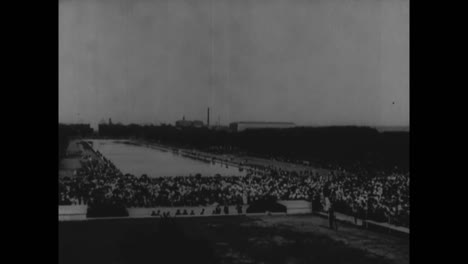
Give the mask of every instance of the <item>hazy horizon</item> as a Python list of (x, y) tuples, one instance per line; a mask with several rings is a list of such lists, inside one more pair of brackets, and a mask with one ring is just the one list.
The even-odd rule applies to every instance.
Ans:
[(409, 127), (409, 0), (252, 0), (240, 1), (218, 0), (157, 0), (153, 1), (141, 0), (128, 1), (122, 0), (59, 0), (59, 123), (91, 123), (94, 128), (101, 121), (127, 124), (172, 123), (181, 118), (206, 122), (206, 108), (211, 108), (210, 124), (215, 124), (219, 119), (225, 125), (237, 121), (277, 121), (292, 122), (302, 126), (352, 125), (378, 127)]

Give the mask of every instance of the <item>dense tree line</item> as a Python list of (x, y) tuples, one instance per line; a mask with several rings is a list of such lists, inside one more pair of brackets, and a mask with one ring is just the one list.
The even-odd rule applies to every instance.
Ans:
[(156, 126), (124, 125), (118, 124), (114, 125), (103, 124), (99, 125), (99, 136), (114, 138), (140, 138), (180, 147), (194, 148), (206, 151), (230, 152), (234, 151), (256, 156), (281, 158), (287, 160), (303, 160), (320, 165), (326, 164), (344, 167), (365, 167), (379, 169), (394, 169), (396, 165), (399, 170), (407, 171), (409, 167), (409, 132), (380, 132), (375, 129), (367, 127), (299, 127), (287, 129), (266, 129), (248, 130), (240, 132), (232, 132), (211, 130), (207, 128), (188, 128), (182, 129), (168, 125)]

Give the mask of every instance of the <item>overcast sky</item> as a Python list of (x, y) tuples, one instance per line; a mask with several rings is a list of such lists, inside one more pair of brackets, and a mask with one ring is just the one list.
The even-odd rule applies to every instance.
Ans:
[(213, 121), (220, 119), (223, 124), (236, 121), (291, 121), (301, 125), (338, 125), (409, 126), (409, 0), (131, 0), (60, 0), (59, 5), (59, 122), (90, 122), (95, 126), (99, 121), (111, 118), (114, 122), (137, 123), (173, 122), (182, 117), (206, 121), (206, 108), (211, 107)]

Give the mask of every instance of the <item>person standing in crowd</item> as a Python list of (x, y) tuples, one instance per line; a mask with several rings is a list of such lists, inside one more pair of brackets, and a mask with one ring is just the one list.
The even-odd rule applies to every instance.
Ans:
[(244, 205), (248, 204), (248, 196), (246, 191), (243, 191), (242, 196), (242, 200)]
[(332, 195), (332, 197), (329, 198), (329, 197), (326, 198), (328, 210), (329, 228), (332, 229), (337, 230), (337, 225), (335, 213), (335, 200)]
[(328, 215), (329, 227), (332, 228), (331, 209), (331, 203), (329, 197), (325, 196), (324, 199), (324, 206), (323, 204), (324, 211), (328, 213)]
[(355, 201), (352, 201), (350, 202), (351, 206), (352, 214), (353, 216), (355, 225), (357, 225), (357, 220), (358, 214), (357, 205)]
[(312, 202), (312, 210), (314, 213), (317, 212), (321, 211), (322, 208), (320, 200), (320, 196), (317, 192), (317, 194), (313, 195)]
[(236, 209), (237, 209), (238, 214), (242, 214), (242, 206), (239, 204), (238, 204)]

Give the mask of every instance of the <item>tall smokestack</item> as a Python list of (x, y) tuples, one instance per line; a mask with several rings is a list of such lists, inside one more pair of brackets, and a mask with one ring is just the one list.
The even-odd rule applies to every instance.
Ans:
[(211, 126), (210, 125), (210, 109), (208, 106), (207, 111), (207, 127)]

